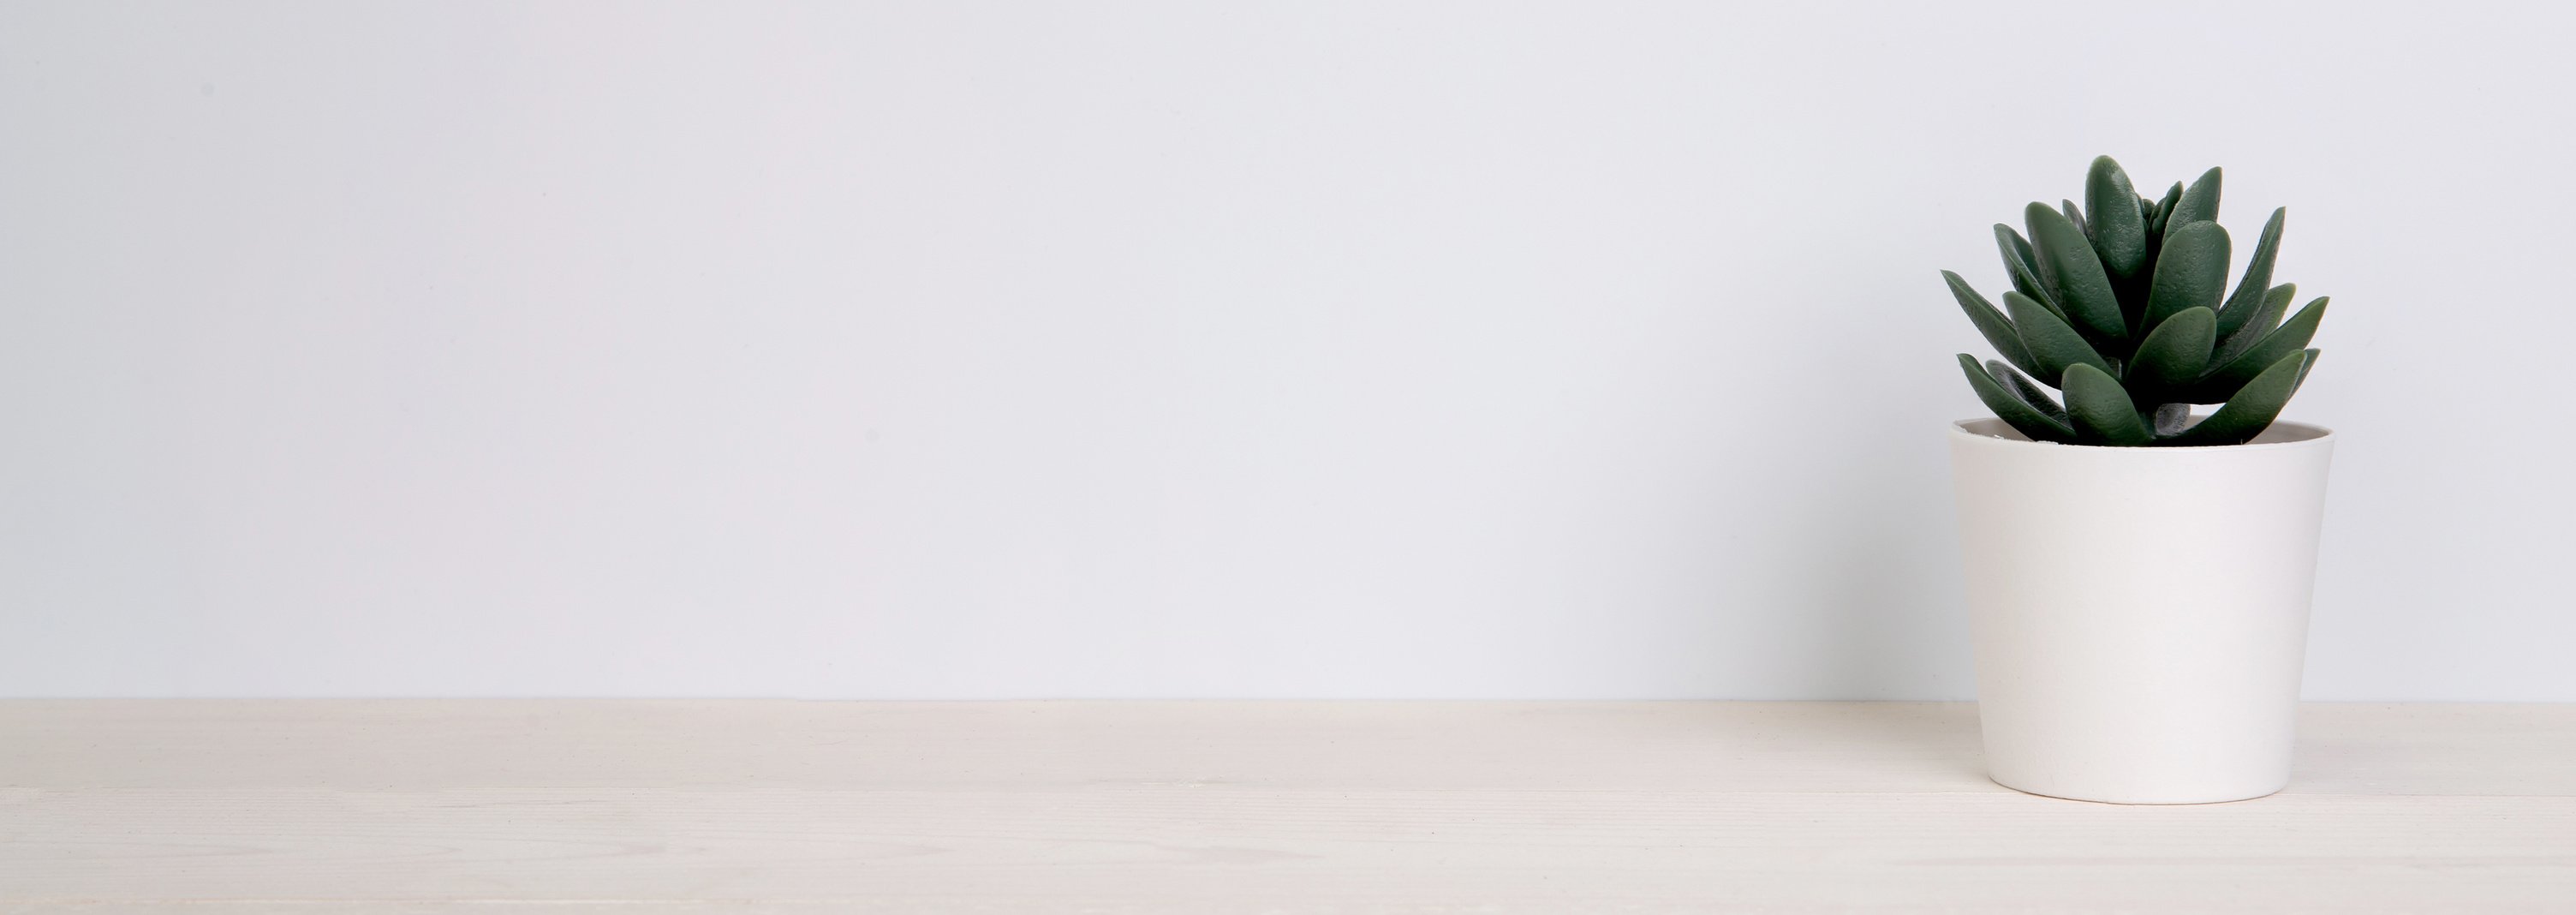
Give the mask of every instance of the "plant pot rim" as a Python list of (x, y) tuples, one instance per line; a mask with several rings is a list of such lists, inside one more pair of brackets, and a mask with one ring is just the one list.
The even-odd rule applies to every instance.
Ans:
[(2005, 447), (2071, 449), (2087, 452), (2135, 452), (2142, 460), (2158, 455), (2222, 452), (2247, 452), (2329, 447), (2334, 438), (2334, 430), (2313, 424), (2277, 420), (2252, 442), (2232, 445), (2171, 446), (2163, 447), (2087, 445), (2032, 441), (1996, 417), (1980, 417), (1951, 422), (1950, 435)]

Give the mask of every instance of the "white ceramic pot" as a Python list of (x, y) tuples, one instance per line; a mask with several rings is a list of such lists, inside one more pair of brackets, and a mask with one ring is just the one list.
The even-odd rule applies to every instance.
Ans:
[(2278, 422), (2248, 445), (2189, 448), (2095, 447), (2031, 442), (1995, 418), (1957, 422), (1951, 436), (1968, 597), (1973, 616), (1979, 700), (1989, 774), (2004, 787), (2060, 798), (2138, 804), (2197, 803), (2257, 798), (2281, 790), (2289, 777), (2316, 553), (2333, 438), (2329, 429)]

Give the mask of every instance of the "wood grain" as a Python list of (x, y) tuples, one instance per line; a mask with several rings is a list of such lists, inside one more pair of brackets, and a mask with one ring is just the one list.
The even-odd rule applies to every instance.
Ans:
[(0, 912), (1097, 911), (1101, 912), (2258, 911), (2576, 911), (2576, 706), (2316, 706), (2306, 709), (2300, 774), (2285, 794), (2246, 803), (2130, 808), (2036, 798), (1996, 788), (1979, 774), (1973, 706), (1941, 704), (1731, 703), (811, 703), (739, 701), (0, 701)]

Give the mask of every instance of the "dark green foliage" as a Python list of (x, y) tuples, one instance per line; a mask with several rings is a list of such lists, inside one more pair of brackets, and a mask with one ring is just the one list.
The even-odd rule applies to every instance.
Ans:
[[(2247, 317), (2257, 310), (2270, 285), (2271, 277), (2286, 214), (2286, 207), (2275, 210), (2261, 233), (2255, 250), (2235, 293), (2231, 295), (2220, 312), (2219, 332), (2223, 335), (2231, 333), (2243, 325)], [(2231, 314), (2237, 315), (2232, 324), (2229, 319)]]
[(2322, 297), (2311, 302), (2290, 318), (2264, 336), (2247, 351), (2208, 371), (2201, 380), (2191, 403), (2219, 403), (2227, 400), (2239, 389), (2282, 359), (2305, 348), (2320, 324), (2329, 299)]
[(2228, 329), (2229, 313), (2221, 312), (2220, 323), (2222, 344), (2212, 359), (2212, 365), (2222, 365), (2242, 354), (2279, 326), (2296, 291), (2296, 284), (2284, 284), (2270, 289), (2252, 310), (2253, 315), (2237, 328)]
[(2138, 323), (2139, 328), (2153, 327), (2180, 312), (2194, 307), (2219, 308), (2230, 262), (2230, 240), (2224, 229), (2212, 221), (2189, 224), (2168, 234), (2157, 258), (2148, 295)]
[(2070, 365), (2087, 364), (2109, 372), (2111, 365), (2080, 333), (2029, 298), (2017, 292), (2006, 292), (2004, 296), (2011, 320), (2034, 361), (2033, 373), (2042, 378), (2058, 378)]
[[(1943, 272), (1951, 293), (2002, 359), (1981, 364), (1966, 353), (1958, 357), (1973, 389), (1995, 415), (2035, 441), (2118, 446), (2242, 444), (2265, 430), (2301, 386), (2319, 351), (2308, 348), (2328, 303), (2319, 298), (2283, 320), (2296, 286), (2271, 284), (2286, 212), (2273, 211), (2233, 292), (2229, 294), (2230, 235), (2217, 224), (2222, 172), (2214, 167), (2189, 184), (2177, 183), (2158, 200), (2142, 198), (2120, 166), (2107, 156), (2092, 161), (2081, 208), (2071, 199), (2054, 208), (2034, 201), (2023, 212), (2027, 238), (2004, 223), (1993, 228), (2011, 286), (1998, 309), (1955, 273)], [(2190, 404), (2223, 404), (2207, 418), (2191, 422)], [(2063, 392), (2062, 407), (2045, 388)]]
[(2190, 185), (2179, 198), (2168, 221), (2168, 231), (2199, 221), (2215, 221), (2218, 217), (2222, 169), (2213, 167)]
[(2029, 372), (2041, 372), (2010, 319), (1979, 294), (1954, 272), (1942, 271), (1954, 296), (1989, 343), (2013, 365)]
[(2152, 241), (2161, 237), (2172, 213), (2185, 189), (2182, 183), (2176, 182), (2156, 205), (2148, 225), (2148, 238)]
[(2135, 276), (2148, 260), (2146, 237), (2147, 217), (2145, 208), (2154, 204), (2138, 197), (2128, 178), (2113, 160), (2105, 155), (2094, 160), (2087, 179), (2085, 210), (2090, 213), (2089, 234), (2106, 267), (2115, 280)]
[(2022, 399), (1989, 373), (1987, 367), (1980, 366), (1972, 356), (1959, 354), (1959, 361), (1977, 395), (2002, 420), (2035, 441), (2070, 443), (2077, 441), (2075, 431), (2061, 418), (2047, 414)]
[(2108, 373), (2092, 366), (2078, 364), (2067, 369), (2061, 387), (2066, 397), (2067, 407), (2080, 438), (2108, 445), (2146, 445), (2153, 441), (2154, 435), (2147, 416), (2141, 414), (2119, 381)]
[(2008, 389), (2017, 399), (2044, 414), (2057, 423), (2063, 425), (2071, 422), (2067, 413), (2041, 385), (1999, 360), (1989, 360), (1985, 366), (1988, 372)]
[(2150, 402), (2169, 402), (2175, 399), (2164, 395), (2180, 392), (2194, 385), (2209, 363), (2216, 340), (2216, 317), (2208, 307), (2193, 307), (2174, 315), (2161, 323), (2141, 341), (2130, 363), (2124, 384), (2139, 393), (2151, 395)]
[(2038, 274), (2053, 303), (2069, 323), (2112, 339), (2126, 337), (2125, 323), (2115, 294), (2100, 259), (2080, 227), (2061, 212), (2034, 201), (2024, 211)]
[(2321, 351), (2308, 349), (2289, 354), (2265, 369), (2241, 388), (2215, 413), (2198, 424), (2175, 435), (2174, 445), (2219, 445), (2240, 443), (2257, 435), (2270, 425), (2297, 389)]
[(2038, 279), (2031, 244), (2008, 225), (1997, 223), (1994, 228), (2001, 256), (2011, 283), (2017, 291), (2038, 301), (2063, 319), (2066, 313), (2054, 303), (2053, 294), (2048, 292)]

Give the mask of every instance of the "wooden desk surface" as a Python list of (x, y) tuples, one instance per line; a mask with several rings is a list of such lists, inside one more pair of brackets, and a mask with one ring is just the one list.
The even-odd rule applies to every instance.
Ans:
[(0, 701), (0, 912), (166, 913), (1009, 912), (1209, 913), (1867, 911), (2576, 911), (2576, 705), (2309, 705), (2297, 778), (2281, 796), (2189, 807), (2127, 807), (2043, 799), (1998, 788), (1982, 777), (1973, 705), (1903, 703), (1034, 702), (1030, 703), (831, 703), (772, 701)]

